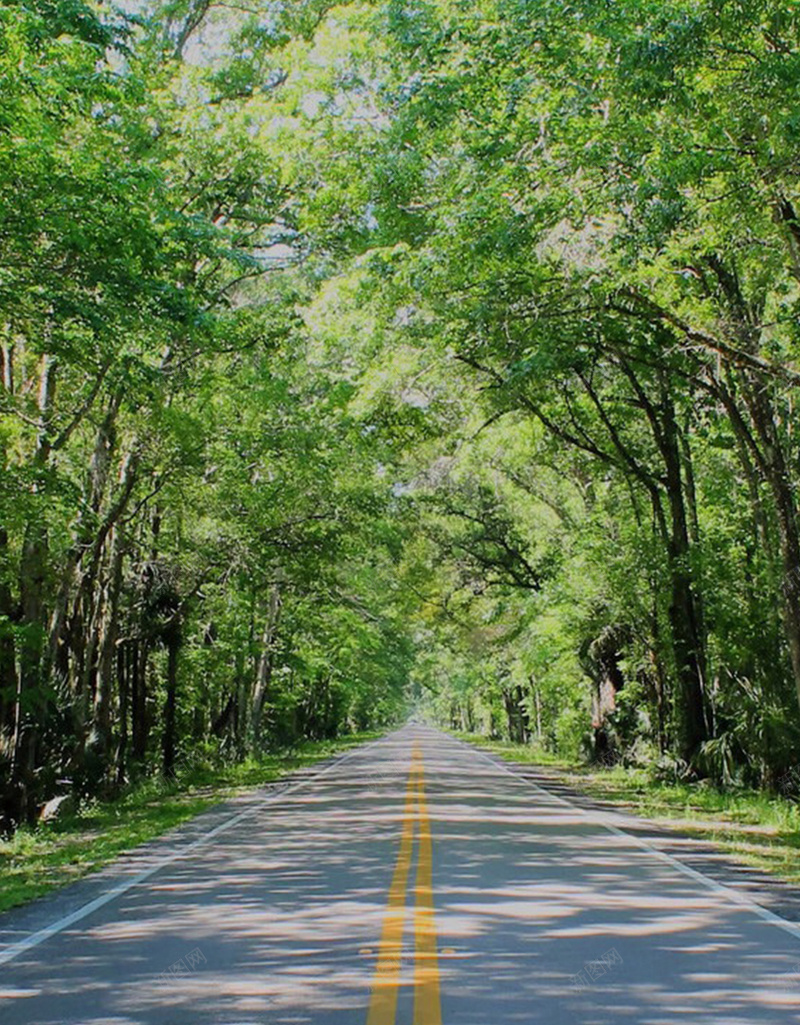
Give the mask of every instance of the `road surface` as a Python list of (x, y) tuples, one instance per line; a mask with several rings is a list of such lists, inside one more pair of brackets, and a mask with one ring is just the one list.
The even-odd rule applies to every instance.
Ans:
[(494, 760), (428, 727), (410, 725), (293, 781), (288, 788), (215, 810), (113, 869), (0, 919), (0, 1022), (6, 1025), (530, 1025), (735, 1025), (800, 1023), (800, 966), (800, 930), (642, 844), (641, 840), (531, 785)]

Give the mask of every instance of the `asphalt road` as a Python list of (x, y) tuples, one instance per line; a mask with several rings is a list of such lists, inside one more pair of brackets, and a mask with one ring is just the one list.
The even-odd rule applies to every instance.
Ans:
[(800, 930), (599, 818), (533, 786), (492, 759), (432, 729), (411, 725), (292, 782), (288, 788), (218, 808), (116, 867), (0, 920), (0, 1023), (11, 1025), (505, 1025), (513, 1023), (560, 1025), (734, 1025), (800, 1022)]

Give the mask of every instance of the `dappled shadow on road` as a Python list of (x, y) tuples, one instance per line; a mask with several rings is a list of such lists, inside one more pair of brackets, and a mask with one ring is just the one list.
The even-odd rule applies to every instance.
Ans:
[[(800, 1021), (800, 990), (782, 976), (800, 960), (800, 942), (725, 894), (681, 873), (671, 862), (641, 848), (629, 837), (606, 830), (597, 818), (532, 788), (484, 760), (470, 799), (462, 789), (442, 787), (434, 764), (429, 767), (432, 782), (429, 803), (438, 834), (438, 926), (453, 954), (445, 960), (444, 990), (449, 994), (447, 1021), (454, 1023), (572, 1022), (589, 1025), (630, 1021), (642, 1025), (729, 1025)], [(464, 768), (473, 766), (472, 755), (464, 752)], [(503, 1009), (490, 1014), (500, 995)]]
[(755, 851), (766, 854), (773, 845), (777, 851), (784, 850), (787, 843), (800, 839), (800, 835), (772, 827), (735, 821), (706, 820), (693, 817), (681, 819), (670, 814), (668, 826), (634, 814), (627, 794), (615, 794), (613, 783), (607, 794), (592, 795), (576, 789), (571, 780), (567, 782), (559, 769), (512, 762), (508, 764), (516, 774), (531, 783), (582, 808), (601, 813), (604, 821), (610, 822), (679, 859), (684, 864), (711, 877), (793, 922), (800, 922), (800, 889), (788, 882), (752, 865), (736, 860), (721, 847), (710, 841), (710, 836), (734, 839), (744, 850), (755, 844)]
[(231, 830), (122, 896), (118, 901), (1, 970), (0, 992), (15, 994), (0, 1011), (0, 1021), (93, 1025), (147, 1022), (180, 1023), (353, 1021), (354, 1008), (366, 1007), (374, 963), (365, 952), (379, 934), (393, 865), (410, 757), (408, 743), (375, 745), (368, 754), (359, 752), (302, 789), (263, 805)]
[[(266, 1025), (363, 1025), (397, 847), (412, 744), (419, 739), (424, 752), (428, 804), (434, 832), (434, 883), (445, 1025), (504, 1025), (512, 1023), (691, 1025), (800, 1022), (800, 990), (781, 978), (800, 960), (800, 942), (753, 913), (589, 818), (497, 768), (490, 760), (440, 734), (413, 726), (354, 754), (300, 790), (253, 809), (238, 825), (1, 970), (0, 992), (6, 992), (0, 1022), (45, 1025), (158, 1025), (258, 1023)], [(410, 1025), (413, 940), (409, 914), (398, 1025)]]

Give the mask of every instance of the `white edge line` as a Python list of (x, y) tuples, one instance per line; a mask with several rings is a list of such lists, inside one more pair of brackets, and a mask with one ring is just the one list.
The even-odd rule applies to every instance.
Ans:
[(725, 896), (734, 902), (748, 909), (759, 917), (800, 940), (800, 925), (785, 919), (763, 907), (750, 897), (692, 868), (673, 856), (642, 839), (604, 820), (605, 813), (580, 807), (515, 772), (501, 760), (497, 761), (482, 750), (456, 737), (449, 735), (452, 739), (478, 754), (491, 764), (507, 773), (522, 783), (528, 785), (558, 803), (567, 807), (618, 836), (622, 837), (641, 849), (666, 862), (688, 877), (701, 882), (711, 890)]
[(271, 794), (245, 810), (235, 814), (189, 844), (178, 849), (149, 868), (122, 882), (74, 911), (24, 938), (0, 949), (0, 965), (10, 962), (26, 951), (31, 949), (79, 921), (149, 878), (165, 867), (178, 860), (225, 831), (236, 825), (260, 809), (317, 780), (343, 761), (380, 742), (385, 737), (380, 737), (343, 754), (314, 774), (299, 781), (276, 793)]

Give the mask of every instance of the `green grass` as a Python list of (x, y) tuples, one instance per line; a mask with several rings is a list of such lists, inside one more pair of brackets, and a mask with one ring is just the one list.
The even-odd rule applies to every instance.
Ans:
[(482, 735), (456, 731), (446, 731), (456, 738), (487, 750), (507, 759), (528, 764), (534, 764), (568, 768), (570, 763), (565, 760), (536, 746), (515, 744), (509, 741), (491, 739)]
[(511, 761), (545, 766), (562, 782), (583, 793), (697, 838), (712, 842), (739, 861), (768, 872), (794, 884), (800, 884), (800, 804), (787, 798), (760, 791), (741, 789), (721, 789), (704, 782), (692, 784), (656, 782), (645, 769), (588, 767), (572, 764), (531, 746), (513, 744), (461, 733), (456, 736)]
[(18, 830), (12, 838), (0, 841), (0, 912), (20, 905), (100, 868), (139, 845), (155, 838), (232, 795), (274, 780), (290, 771), (306, 766), (380, 736), (376, 733), (359, 733), (333, 741), (309, 742), (291, 751), (246, 761), (217, 770), (209, 768), (195, 769), (169, 784), (157, 779), (150, 779), (131, 789), (114, 801), (94, 803), (83, 807), (80, 812), (55, 822)]

